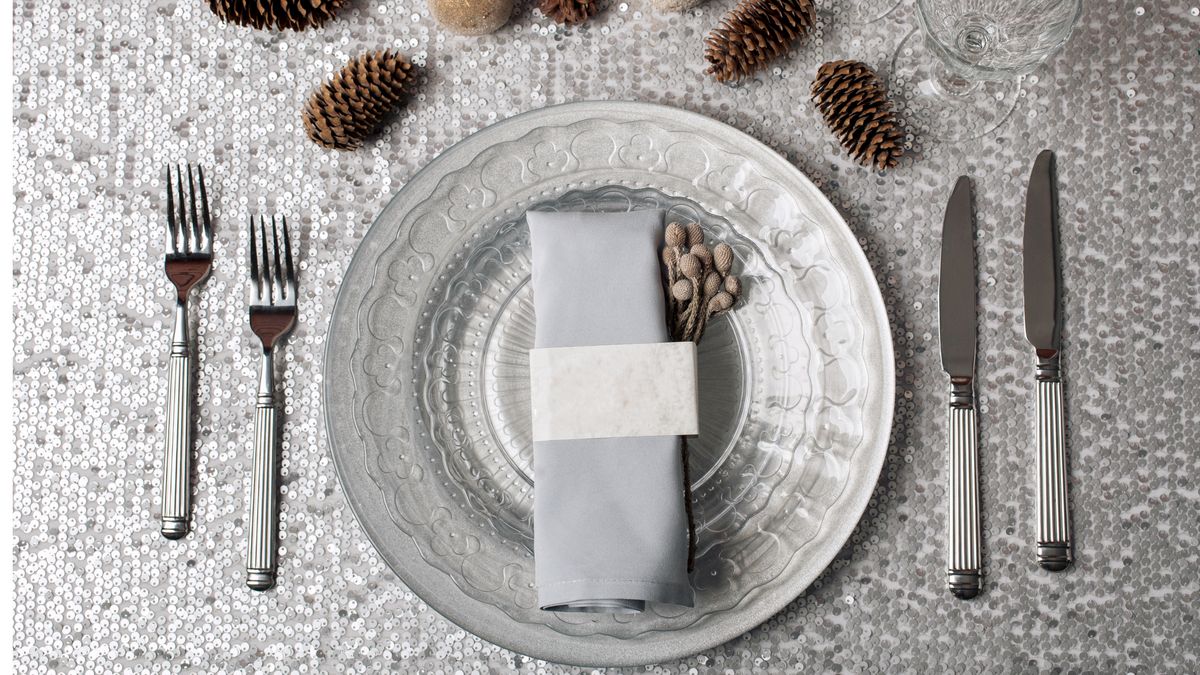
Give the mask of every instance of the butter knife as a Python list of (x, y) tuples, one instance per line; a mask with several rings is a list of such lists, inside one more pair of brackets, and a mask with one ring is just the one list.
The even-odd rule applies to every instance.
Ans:
[(981, 545), (976, 414), (974, 387), (976, 344), (976, 271), (971, 183), (968, 177), (962, 175), (957, 181), (947, 206), (943, 224), (939, 297), (939, 333), (943, 368), (950, 378), (949, 415), (947, 444), (949, 477), (947, 512), (947, 585), (952, 594), (961, 599), (974, 598), (982, 589)]
[(1036, 352), (1036, 391), (1037, 559), (1042, 568), (1053, 571), (1064, 570), (1072, 560), (1063, 394), (1060, 366), (1060, 288), (1061, 284), (1058, 260), (1058, 231), (1054, 174), (1054, 153), (1044, 149), (1036, 158), (1028, 185), (1024, 235), (1024, 320), (1026, 336)]

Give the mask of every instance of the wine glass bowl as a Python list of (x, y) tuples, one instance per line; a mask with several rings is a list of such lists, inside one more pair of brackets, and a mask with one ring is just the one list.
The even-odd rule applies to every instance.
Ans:
[(1029, 73), (1051, 56), (1066, 43), (1081, 12), (1081, 0), (917, 0), (917, 13), (919, 24), (931, 49), (945, 64), (948, 70), (971, 81), (1006, 80)]

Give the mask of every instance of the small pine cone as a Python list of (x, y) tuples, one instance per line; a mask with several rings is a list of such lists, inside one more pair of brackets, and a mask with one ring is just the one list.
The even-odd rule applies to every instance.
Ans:
[(572, 25), (582, 23), (594, 15), (599, 9), (598, 0), (539, 0), (538, 8), (542, 14), (559, 24)]
[(903, 153), (903, 135), (882, 82), (870, 67), (858, 61), (841, 60), (826, 63), (821, 66), (812, 86), (812, 98), (827, 124), (850, 155), (861, 164), (881, 169), (894, 167)]
[(301, 30), (322, 25), (334, 16), (346, 0), (206, 0), (208, 5), (217, 16), (226, 21), (239, 25), (261, 29), (268, 28)]
[(705, 57), (710, 64), (707, 72), (721, 82), (735, 81), (747, 77), (788, 51), (796, 40), (810, 31), (815, 21), (815, 10), (812, 0), (742, 0), (706, 38)]
[(366, 53), (352, 59), (329, 80), (312, 93), (302, 112), (304, 126), (310, 138), (323, 147), (340, 150), (357, 148), (382, 125), (385, 118), (408, 91), (415, 76), (413, 67), (404, 55), (390, 50)]

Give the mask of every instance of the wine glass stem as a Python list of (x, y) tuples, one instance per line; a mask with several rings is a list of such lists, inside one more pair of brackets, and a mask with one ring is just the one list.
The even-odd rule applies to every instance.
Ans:
[(928, 79), (919, 83), (918, 88), (925, 94), (949, 98), (959, 98), (968, 96), (976, 90), (980, 85), (978, 81), (971, 80), (950, 70), (943, 62), (939, 61), (932, 66)]

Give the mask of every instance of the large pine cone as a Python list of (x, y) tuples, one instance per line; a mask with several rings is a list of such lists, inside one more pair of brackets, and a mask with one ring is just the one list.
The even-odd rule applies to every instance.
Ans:
[(218, 17), (234, 24), (253, 27), (257, 29), (270, 28), (300, 30), (325, 24), (347, 0), (206, 0), (207, 4)]
[(596, 14), (599, 9), (599, 0), (539, 0), (538, 8), (544, 15), (557, 23), (568, 25), (579, 24)]
[(864, 165), (884, 169), (894, 167), (904, 151), (902, 144), (904, 135), (896, 118), (882, 82), (870, 67), (858, 61), (842, 60), (825, 63), (821, 66), (812, 86), (812, 97), (827, 124), (838, 138), (841, 144), (855, 160)]
[(385, 118), (408, 91), (415, 77), (413, 66), (401, 53), (390, 51), (380, 51), (361, 55), (352, 59), (328, 81), (312, 93), (302, 112), (303, 122), (307, 133), (313, 141), (327, 148), (341, 150), (357, 148), (382, 125)]
[(815, 20), (815, 10), (812, 0), (742, 0), (706, 38), (705, 57), (710, 64), (707, 72), (721, 82), (735, 81), (747, 77), (788, 51), (796, 40), (809, 32)]

